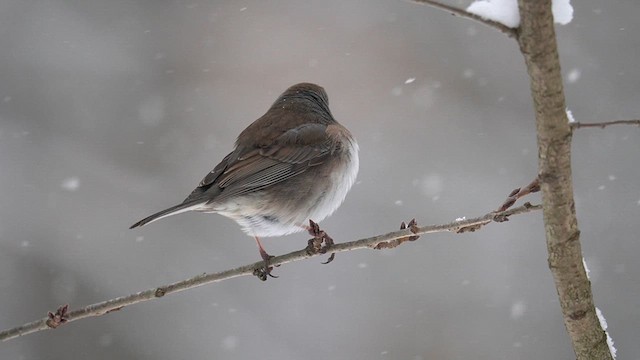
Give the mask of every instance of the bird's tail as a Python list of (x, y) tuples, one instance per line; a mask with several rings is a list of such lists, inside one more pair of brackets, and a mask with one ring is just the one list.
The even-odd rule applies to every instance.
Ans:
[(166, 209), (149, 216), (137, 222), (130, 227), (130, 229), (136, 228), (166, 217), (177, 214), (185, 212), (194, 210), (201, 206), (204, 202), (200, 199), (197, 199), (179, 204)]

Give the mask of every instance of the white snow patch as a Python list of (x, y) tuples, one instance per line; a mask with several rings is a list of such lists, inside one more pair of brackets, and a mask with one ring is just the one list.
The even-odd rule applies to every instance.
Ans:
[(515, 28), (519, 26), (520, 19), (517, 4), (517, 0), (475, 0), (466, 10), (469, 12), (479, 16), (487, 20), (492, 20), (501, 23), (510, 28)]
[(236, 336), (231, 335), (226, 337), (222, 340), (222, 348), (229, 351), (235, 350), (238, 346), (239, 342), (239, 338)]
[(570, 123), (575, 123), (576, 121), (572, 113), (572, 111), (567, 108), (568, 109), (565, 109), (569, 124)]
[(553, 0), (552, 5), (552, 10), (554, 18), (554, 22), (561, 25), (566, 25), (572, 21), (573, 17), (573, 8), (569, 0)]
[(587, 278), (590, 280), (590, 271), (587, 265), (585, 258), (583, 256), (582, 260), (583, 266), (585, 270)]
[(522, 318), (526, 310), (526, 305), (524, 301), (520, 300), (518, 300), (512, 304), (510, 311), (510, 318), (516, 320)]
[(567, 80), (569, 83), (573, 83), (577, 82), (580, 78), (581, 76), (581, 72), (579, 69), (575, 68), (572, 68), (567, 75)]
[(596, 313), (601, 325), (604, 331), (605, 330), (608, 328), (608, 325), (600, 309), (596, 307)]
[(397, 200), (393, 203), (398, 206), (402, 206), (403, 205), (403, 201), (401, 200)]
[(614, 359), (616, 358), (617, 349), (615, 348), (613, 339), (612, 339), (607, 330), (608, 326), (607, 322), (600, 309), (596, 307), (596, 313), (601, 325), (607, 336), (607, 343), (611, 354)]
[(415, 77), (411, 77), (413, 78), (409, 78), (403, 83), (408, 84), (413, 83), (416, 79)]
[(444, 184), (444, 180), (442, 176), (438, 174), (430, 174), (419, 180), (417, 179), (412, 182), (414, 186), (418, 186), (424, 195), (430, 197), (435, 201), (435, 197), (442, 192)]
[(466, 220), (466, 218), (464, 215), (463, 217), (459, 217), (454, 220), (457, 222), (458, 222)]
[(78, 177), (74, 176), (72, 176), (62, 181), (61, 186), (64, 190), (72, 192), (77, 190), (78, 189), (80, 185), (80, 181)]
[[(488, 20), (492, 20), (501, 23), (506, 26), (512, 28), (517, 28), (520, 23), (520, 17), (517, 4), (517, 0), (476, 0), (465, 10)], [(552, 6), (552, 10), (554, 18), (554, 22), (563, 25), (569, 24), (573, 17), (573, 8), (570, 3), (570, 0), (553, 0)]]

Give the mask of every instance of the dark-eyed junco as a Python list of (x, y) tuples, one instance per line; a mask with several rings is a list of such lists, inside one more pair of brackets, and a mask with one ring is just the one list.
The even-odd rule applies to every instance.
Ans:
[(266, 113), (246, 128), (237, 138), (235, 149), (224, 158), (200, 183), (182, 203), (154, 214), (134, 224), (131, 228), (141, 226), (168, 216), (189, 211), (195, 211), (220, 214), (236, 221), (247, 234), (256, 238), (262, 256), (267, 262), (269, 257), (259, 241), (259, 237), (281, 236), (301, 231), (308, 228), (306, 224), (310, 219), (318, 222), (330, 215), (339, 207), (355, 181), (359, 169), (358, 146), (350, 132), (333, 118), (328, 105), (328, 96), (322, 87), (309, 83), (301, 83), (292, 86), (282, 93)]

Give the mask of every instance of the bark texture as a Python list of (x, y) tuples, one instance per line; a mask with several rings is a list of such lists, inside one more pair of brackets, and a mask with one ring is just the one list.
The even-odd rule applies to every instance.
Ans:
[(571, 338), (577, 359), (613, 359), (606, 342), (606, 335), (600, 324), (596, 314), (590, 284), (583, 265), (579, 231), (575, 211), (573, 192), (571, 166), (571, 139), (572, 133), (566, 114), (562, 80), (550, 0), (518, 0), (521, 19), (518, 40), (530, 77), (532, 94), (535, 108), (539, 157), (539, 167), (538, 174), (541, 186), (543, 203), (543, 214), (548, 252), (548, 263), (553, 276), (558, 294), (566, 328)]

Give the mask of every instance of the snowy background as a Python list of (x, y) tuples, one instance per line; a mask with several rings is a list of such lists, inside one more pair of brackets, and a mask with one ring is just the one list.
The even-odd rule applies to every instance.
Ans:
[[(537, 159), (533, 115), (527, 75), (516, 43), (493, 29), (406, 1), (142, 1), (54, 0), (45, 2), (4, 0), (0, 6), (0, 329), (38, 319), (61, 304), (70, 303), (73, 308), (186, 278), (204, 272), (214, 272), (259, 260), (255, 245), (232, 221), (217, 215), (189, 214), (169, 218), (135, 231), (127, 227), (143, 217), (181, 201), (213, 166), (229, 152), (238, 133), (265, 111), (283, 89), (300, 81), (317, 82), (328, 90), (333, 114), (357, 136), (361, 149), (359, 181), (336, 214), (321, 224), (339, 242), (395, 230), (401, 221), (416, 217), (423, 225), (483, 214), (499, 205), (513, 188), (529, 183), (536, 174)], [(281, 278), (262, 283), (251, 276), (193, 290), (96, 318), (0, 344), (1, 359), (573, 359), (547, 263), (541, 213), (533, 213), (466, 235), (437, 234), (388, 252), (362, 251), (339, 255), (331, 265), (320, 265), (321, 258), (285, 266), (275, 271)], [(640, 129), (632, 127), (577, 130), (573, 144), (575, 192), (584, 253), (591, 272), (595, 299), (607, 320), (620, 357), (639, 359), (640, 297), (639, 227), (640, 205)], [(635, 1), (575, 1), (574, 21), (557, 29), (568, 105), (578, 121), (601, 121), (639, 117), (640, 8)], [(305, 247), (307, 235), (265, 239), (268, 252), (280, 254)]]

